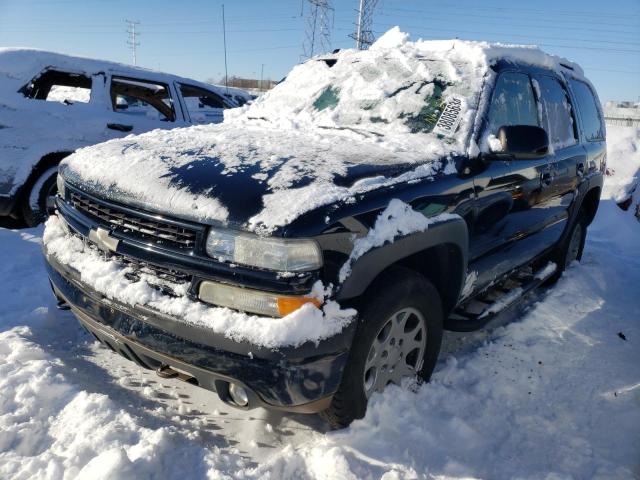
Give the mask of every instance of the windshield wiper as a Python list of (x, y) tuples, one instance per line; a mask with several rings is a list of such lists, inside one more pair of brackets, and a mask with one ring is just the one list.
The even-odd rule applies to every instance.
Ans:
[(359, 129), (352, 127), (342, 126), (338, 127), (324, 126), (318, 126), (318, 128), (330, 130), (348, 130), (361, 135), (369, 139), (372, 135), (381, 138), (385, 136), (381, 133), (365, 130)]

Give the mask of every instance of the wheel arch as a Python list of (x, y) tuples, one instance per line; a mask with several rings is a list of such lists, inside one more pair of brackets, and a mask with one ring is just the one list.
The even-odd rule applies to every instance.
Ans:
[(601, 186), (594, 186), (586, 192), (584, 196), (580, 206), (580, 210), (584, 212), (587, 221), (587, 225), (591, 224), (597, 212), (599, 204), (601, 193)]
[(41, 157), (39, 161), (35, 164), (23, 185), (19, 196), (20, 200), (18, 203), (28, 200), (29, 193), (32, 186), (40, 175), (48, 169), (59, 164), (64, 158), (72, 154), (74, 152), (64, 150), (49, 153)]
[(352, 265), (351, 273), (340, 287), (337, 297), (338, 300), (352, 300), (371, 292), (378, 280), (397, 267), (402, 267), (421, 274), (431, 282), (440, 294), (445, 315), (455, 307), (462, 289), (466, 275), (468, 244), (468, 232), (466, 224), (462, 218), (441, 222), (429, 227), (426, 231), (412, 234), (398, 239), (391, 243), (367, 252)]

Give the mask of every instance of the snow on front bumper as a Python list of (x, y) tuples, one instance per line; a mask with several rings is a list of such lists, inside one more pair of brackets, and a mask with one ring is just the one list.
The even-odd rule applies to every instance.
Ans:
[(225, 308), (209, 306), (201, 302), (193, 300), (186, 295), (186, 289), (174, 297), (163, 293), (149, 284), (150, 277), (142, 276), (136, 281), (126, 276), (133, 271), (116, 260), (105, 258), (92, 248), (88, 248), (80, 237), (69, 232), (64, 220), (53, 214), (46, 223), (43, 238), (44, 251), (47, 257), (54, 257), (56, 262), (76, 272), (81, 282), (106, 297), (132, 307), (142, 306), (169, 316), (177, 322), (208, 329), (235, 342), (248, 342), (259, 347), (274, 348), (299, 346), (307, 342), (318, 342), (338, 334), (352, 321), (356, 312), (352, 310), (342, 310), (336, 302), (329, 301), (320, 309), (309, 303), (292, 313), (282, 318), (261, 317)]

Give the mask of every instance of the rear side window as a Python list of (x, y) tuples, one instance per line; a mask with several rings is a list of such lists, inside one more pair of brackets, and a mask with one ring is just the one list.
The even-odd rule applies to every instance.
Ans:
[(90, 77), (86, 75), (49, 69), (43, 72), (33, 79), (25, 86), (20, 90), (26, 97), (34, 99), (58, 102), (67, 104), (80, 103), (88, 103), (90, 99), (92, 81)]
[(573, 115), (568, 95), (566, 91), (559, 81), (552, 77), (546, 76), (538, 76), (533, 79), (533, 83), (537, 94), (541, 112), (542, 125), (548, 133), (550, 142), (554, 149), (559, 149), (576, 144), (576, 140)]
[(530, 80), (527, 74), (513, 72), (504, 72), (498, 77), (493, 94), (489, 111), (489, 123), (490, 133), (495, 135), (501, 126), (526, 125), (535, 126), (539, 125), (535, 102)]
[(596, 141), (605, 139), (605, 126), (595, 97), (591, 89), (586, 83), (574, 79), (570, 79), (571, 88), (575, 95), (583, 126), (585, 136), (588, 141)]
[(112, 77), (110, 93), (113, 109), (115, 111), (125, 114), (144, 117), (157, 120), (174, 122), (176, 118), (172, 100), (170, 95), (168, 86), (164, 84), (129, 78), (119, 77)]

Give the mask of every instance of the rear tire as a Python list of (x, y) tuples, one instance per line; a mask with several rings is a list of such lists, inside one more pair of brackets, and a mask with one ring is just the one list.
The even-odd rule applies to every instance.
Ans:
[(57, 182), (56, 184), (58, 166), (53, 166), (38, 175), (32, 182), (23, 197), (21, 208), (23, 218), (28, 227), (34, 227), (43, 222), (48, 218), (47, 205), (47, 197), (57, 194)]
[[(358, 319), (358, 325), (342, 380), (329, 408), (320, 414), (334, 429), (348, 426), (353, 420), (365, 416), (369, 395), (381, 390), (389, 383), (398, 383), (398, 376), (408, 377), (417, 375), (420, 379), (428, 380), (435, 366), (441, 346), (443, 330), (443, 316), (442, 305), (438, 291), (426, 278), (408, 269), (397, 267), (370, 287)], [(427, 337), (423, 341), (421, 334)]]
[(576, 220), (565, 238), (555, 249), (550, 256), (550, 260), (556, 264), (556, 270), (546, 283), (550, 285), (558, 281), (564, 271), (572, 262), (581, 260), (586, 239), (588, 222), (585, 213), (581, 209)]

